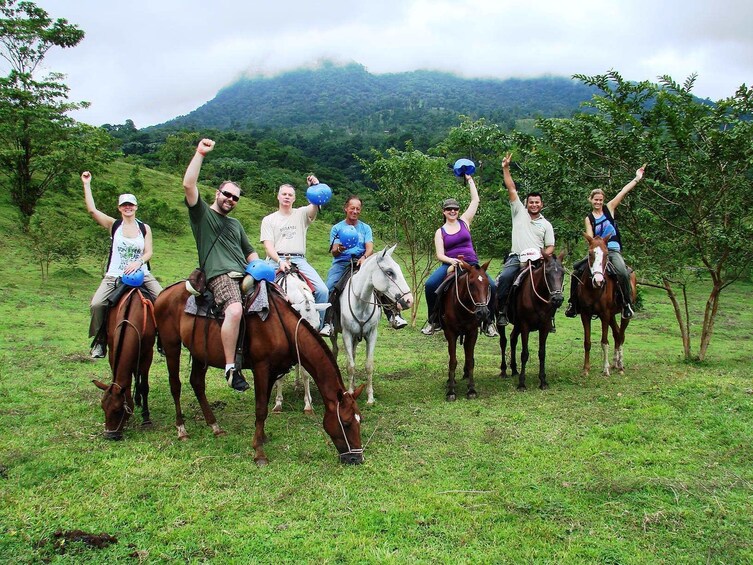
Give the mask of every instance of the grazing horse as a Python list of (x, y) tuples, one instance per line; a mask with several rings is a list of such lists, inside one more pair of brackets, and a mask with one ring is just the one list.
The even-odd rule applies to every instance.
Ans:
[(459, 337), (464, 347), (465, 358), (463, 378), (468, 380), (466, 397), (470, 399), (477, 397), (474, 379), (474, 351), (481, 323), (488, 317), (492, 294), (487, 272), (489, 261), (477, 268), (461, 259), (452, 272), (453, 280), (445, 289), (440, 301), (441, 313), (441, 322), (448, 345), (449, 361), (446, 400), (451, 401), (456, 400), (457, 341)]
[[(362, 387), (351, 394), (345, 391), (341, 375), (335, 359), (316, 330), (303, 321), (275, 285), (267, 285), (268, 315), (265, 321), (255, 313), (245, 313), (243, 319), (244, 344), (243, 368), (250, 368), (254, 374), (255, 406), (254, 460), (260, 467), (269, 463), (262, 445), (268, 440), (264, 429), (273, 382), (298, 362), (311, 374), (319, 389), (324, 405), (323, 427), (332, 440), (343, 463), (360, 464), (363, 460), (360, 425), (361, 417), (356, 401)], [(184, 311), (189, 294), (182, 282), (171, 286), (162, 292), (155, 306), (158, 327), (167, 362), (171, 390), (176, 410), (176, 422), (179, 440), (188, 438), (180, 403), (181, 383), (179, 376), (181, 343), (189, 350), (192, 359), (190, 381), (207, 423), (216, 435), (223, 434), (205, 396), (205, 377), (208, 366), (223, 368), (225, 363), (218, 320), (189, 315)]]
[[(577, 304), (584, 330), (584, 357), (583, 374), (588, 375), (590, 367), (591, 331), (591, 319), (598, 317), (601, 322), (601, 340), (603, 375), (610, 376), (608, 331), (611, 326), (614, 342), (614, 350), (613, 367), (624, 375), (623, 345), (625, 340), (625, 332), (630, 320), (622, 317), (618, 327), (616, 315), (621, 312), (619, 302), (614, 295), (619, 286), (613, 276), (607, 274), (608, 255), (607, 244), (609, 238), (593, 237), (583, 234), (589, 243), (588, 258), (589, 277), (585, 275), (578, 286), (577, 295)], [(636, 296), (636, 281), (635, 272), (630, 273), (632, 299), (634, 303)]]
[[(92, 380), (96, 387), (104, 391), (101, 403), (105, 416), (104, 438), (118, 440), (123, 439), (123, 428), (133, 412), (134, 404), (142, 407), (142, 426), (151, 426), (148, 404), (148, 374), (152, 363), (156, 326), (153, 303), (143, 294), (141, 289), (128, 287), (109, 311), (107, 323), (108, 358), (113, 377), (112, 381), (109, 385), (97, 380)], [(134, 384), (132, 397), (131, 387), (132, 380)]]
[(367, 405), (374, 404), (373, 386), (372, 382), (374, 367), (373, 359), (377, 336), (378, 323), (381, 317), (381, 308), (374, 291), (380, 292), (382, 298), (398, 304), (403, 308), (409, 308), (413, 301), (413, 296), (398, 264), (392, 257), (396, 245), (368, 257), (362, 264), (360, 268), (347, 282), (339, 298), (339, 316), (336, 317), (334, 331), (331, 337), (332, 350), (336, 358), (338, 354), (337, 334), (342, 333), (343, 344), (347, 357), (347, 367), (349, 379), (349, 390), (353, 391), (355, 384), (355, 352), (358, 342), (365, 338), (366, 343)]
[[(510, 298), (508, 304), (509, 317), (513, 327), (510, 333), (510, 366), (512, 376), (518, 375), (515, 355), (518, 337), (521, 336), (521, 368), (518, 381), (518, 390), (525, 390), (525, 370), (529, 355), (529, 334), (533, 331), (539, 331), (539, 346), (538, 350), (540, 390), (548, 388), (545, 366), (546, 358), (546, 344), (548, 336), (552, 329), (552, 319), (556, 311), (562, 304), (565, 273), (561, 262), (565, 252), (558, 256), (544, 255), (534, 262), (530, 261), (521, 269), (522, 279), (514, 294)], [(499, 376), (505, 378), (507, 366), (505, 358), (507, 343), (505, 328), (501, 326), (500, 337), (501, 363)]]
[[(294, 263), (289, 271), (278, 274), (276, 281), (286, 295), (288, 300), (296, 311), (300, 314), (302, 319), (306, 321), (314, 328), (318, 328), (320, 319), (319, 311), (327, 309), (329, 304), (316, 304), (312, 290), (302, 276)], [(295, 386), (298, 390), (302, 384), (304, 395), (304, 414), (314, 415), (310, 390), (310, 382), (308, 373), (301, 369), (300, 365), (296, 365)], [(283, 376), (275, 382), (275, 404), (272, 413), (281, 413), (283, 401), (282, 387), (285, 377)]]

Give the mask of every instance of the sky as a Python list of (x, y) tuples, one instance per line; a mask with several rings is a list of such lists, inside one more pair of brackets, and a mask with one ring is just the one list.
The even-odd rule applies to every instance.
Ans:
[[(341, 63), (358, 62), (375, 74), (427, 69), (453, 72), (465, 77), (526, 78), (548, 75), (601, 74), (613, 69), (627, 79), (656, 81), (659, 76), (670, 75), (679, 83), (697, 72), (694, 95), (715, 100), (732, 96), (741, 84), (753, 84), (753, 3), (749, 0), (346, 0), (279, 0), (275, 2), (252, 0), (39, 0), (36, 4), (55, 18), (64, 18), (86, 32), (86, 38), (75, 48), (50, 50), (41, 71), (65, 73), (72, 101), (90, 101), (91, 107), (72, 114), (75, 119), (94, 125), (121, 124), (130, 118), (139, 129), (188, 113), (210, 100), (223, 87), (243, 76), (271, 75), (302, 66), (313, 66), (325, 59)], [(7, 73), (7, 62), (0, 60), (0, 72)]]

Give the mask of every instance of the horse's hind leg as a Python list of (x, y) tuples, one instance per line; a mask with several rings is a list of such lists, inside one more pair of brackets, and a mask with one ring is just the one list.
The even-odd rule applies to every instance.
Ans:
[(584, 331), (584, 363), (582, 371), (583, 376), (588, 376), (591, 367), (590, 360), (590, 353), (592, 344), (591, 339), (591, 321), (590, 314), (585, 313), (581, 313), (581, 319)]
[(546, 344), (548, 336), (548, 330), (542, 329), (539, 333), (539, 349), (538, 353), (539, 363), (539, 379), (540, 383), (539, 387), (542, 391), (549, 387), (546, 377)]
[(609, 355), (609, 347), (608, 336), (609, 324), (606, 319), (602, 319), (602, 334), (601, 338), (602, 358), (602, 368), (603, 366), (602, 374), (605, 376), (610, 376)]
[(475, 346), (478, 335), (478, 331), (473, 331), (467, 335), (464, 344), (465, 363), (464, 364), (464, 378), (468, 378), (468, 387), (466, 395), (467, 399), (472, 399), (477, 398), (477, 393), (475, 389), (474, 372), (475, 363), (474, 354)]
[(456, 349), (457, 349), (457, 335), (451, 335), (446, 332), (445, 334), (447, 339), (448, 345), (449, 360), (448, 369), (448, 375), (446, 397), (446, 401), (456, 401), (456, 380), (455, 376), (457, 365)]
[(179, 374), (180, 368), (180, 343), (174, 344), (163, 341), (163, 346), (165, 353), (169, 378), (170, 391), (173, 398), (176, 415), (176, 425), (179, 440), (184, 440), (188, 439), (188, 435), (185, 426), (183, 413), (182, 412), (180, 399), (182, 387)]
[(510, 336), (510, 362), (511, 376), (518, 376), (518, 369), (516, 361), (516, 353), (518, 338), (520, 334), (519, 330), (513, 326)]
[(347, 333), (343, 333), (343, 344), (346, 354), (346, 360), (348, 377), (349, 383), (348, 388), (348, 392), (352, 394), (355, 388), (355, 351), (357, 344), (355, 337)]
[(503, 378), (507, 377), (506, 370), (507, 370), (506, 355), (507, 342), (506, 331), (504, 326), (499, 326), (500, 348), (501, 356), (500, 373), (499, 377)]
[(613, 362), (613, 366), (620, 374), (624, 374), (624, 364), (623, 349), (625, 338), (625, 332), (630, 320), (623, 318), (618, 328), (616, 323), (613, 327), (613, 337), (615, 342)]
[(304, 397), (304, 414), (310, 415), (314, 415), (312, 400), (310, 389), (310, 379), (308, 374), (305, 369), (299, 367), (303, 383)]
[(521, 332), (521, 367), (517, 389), (520, 391), (526, 390), (525, 379), (525, 374), (526, 366), (529, 356), (529, 347), (528, 343), (529, 337), (529, 332), (525, 330)]
[(274, 385), (275, 397), (275, 404), (272, 411), (274, 413), (281, 413), (282, 409), (283, 399), (282, 388), (285, 377), (284, 376), (275, 381)]
[(149, 348), (147, 352), (142, 355), (139, 365), (139, 372), (142, 374), (136, 379), (137, 393), (137, 399), (141, 399), (142, 427), (147, 427), (152, 426), (148, 404), (149, 386), (149, 371), (151, 366), (153, 355), (153, 348)]
[(374, 354), (377, 337), (377, 329), (375, 326), (366, 340), (366, 364), (365, 366), (367, 378), (367, 405), (372, 406), (375, 402), (374, 398), (373, 385), (374, 361)]
[(212, 429), (215, 436), (224, 435), (225, 433), (219, 426), (207, 400), (205, 392), (206, 386), (205, 378), (207, 369), (201, 361), (193, 357), (191, 358), (191, 367), (190, 382), (200, 406), (206, 422)]

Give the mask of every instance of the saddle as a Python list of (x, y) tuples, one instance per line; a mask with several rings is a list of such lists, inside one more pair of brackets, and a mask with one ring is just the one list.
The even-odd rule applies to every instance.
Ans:
[(339, 280), (337, 281), (329, 295), (330, 309), (329, 307), (328, 314), (329, 320), (339, 331), (340, 311), (340, 303), (339, 298), (342, 294), (346, 285), (352, 276), (360, 270), (355, 261), (351, 260), (351, 268), (345, 271)]
[[(118, 304), (121, 299), (129, 290), (133, 289), (133, 287), (123, 284), (119, 278), (116, 282), (116, 290), (107, 300), (107, 304), (103, 321), (101, 326), (92, 340), (91, 348), (97, 343), (106, 343), (107, 339), (107, 326), (111, 309)], [(150, 301), (154, 305), (155, 299), (144, 285), (138, 287), (144, 297)]]
[[(198, 297), (190, 295), (187, 301), (184, 309), (185, 313), (198, 317), (202, 317), (217, 320), (220, 324), (224, 319), (224, 312), (220, 311), (214, 300), (214, 295), (209, 291)], [(257, 313), (263, 322), (267, 318), (269, 311), (268, 284), (255, 283), (242, 298), (245, 313)], [(278, 287), (275, 284), (272, 288), (276, 288), (280, 292)]]
[[(316, 288), (312, 281), (303, 273), (298, 269), (297, 265), (291, 263), (291, 269), (284, 271), (280, 269), (276, 270), (275, 281), (276, 284), (282, 287), (286, 275), (291, 274), (295, 275), (307, 285), (313, 294), (315, 292)], [(287, 292), (287, 288), (283, 288), (284, 291)]]

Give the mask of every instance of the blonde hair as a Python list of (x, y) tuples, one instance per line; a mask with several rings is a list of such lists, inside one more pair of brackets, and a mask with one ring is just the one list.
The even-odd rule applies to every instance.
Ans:
[(605, 194), (603, 190), (599, 188), (595, 189), (593, 189), (590, 193), (588, 199), (589, 202), (591, 202), (593, 198), (596, 194), (601, 194), (605, 198)]

